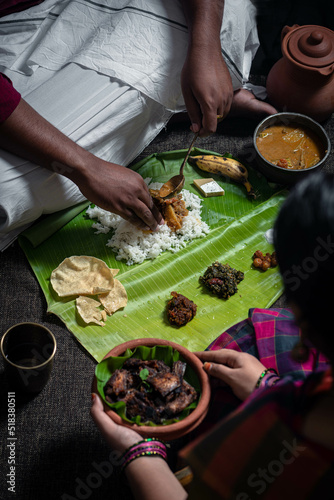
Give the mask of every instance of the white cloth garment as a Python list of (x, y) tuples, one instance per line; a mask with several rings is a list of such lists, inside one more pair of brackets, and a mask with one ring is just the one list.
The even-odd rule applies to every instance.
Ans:
[[(9, 76), (22, 97), (43, 116), (72, 139), (101, 158), (127, 166), (158, 134), (174, 113), (185, 110), (180, 83), (180, 75), (187, 48), (188, 38), (186, 24), (180, 0), (45, 0), (41, 4), (22, 12), (13, 14), (0, 19), (0, 70)], [(59, 174), (50, 172), (4, 151), (0, 151), (0, 249), (2, 249), (26, 227), (43, 214), (57, 211), (83, 201), (83, 196), (73, 183)], [(252, 61), (258, 47), (254, 5), (248, 0), (226, 0), (221, 34), (222, 52), (231, 74), (234, 91), (246, 85)]]

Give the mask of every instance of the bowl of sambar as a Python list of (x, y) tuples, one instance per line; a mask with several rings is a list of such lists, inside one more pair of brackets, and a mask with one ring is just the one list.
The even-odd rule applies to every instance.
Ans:
[(282, 112), (267, 117), (258, 124), (253, 136), (253, 144), (255, 149), (258, 169), (268, 180), (282, 184), (294, 184), (308, 174), (323, 167), (330, 153), (331, 147), (329, 138), (323, 127), (319, 123), (307, 116), (302, 114), (289, 112)]

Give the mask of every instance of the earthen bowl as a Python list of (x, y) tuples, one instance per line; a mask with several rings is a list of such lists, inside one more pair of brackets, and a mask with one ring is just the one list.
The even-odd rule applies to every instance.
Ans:
[[(308, 175), (314, 172), (322, 169), (330, 154), (331, 148), (331, 144), (328, 135), (322, 126), (317, 122), (308, 116), (299, 113), (287, 112), (281, 112), (267, 117), (259, 123), (254, 132), (253, 137), (253, 146), (255, 150), (257, 166), (258, 170), (270, 181), (285, 185), (291, 185), (295, 184)], [(268, 161), (259, 151), (256, 141), (261, 132), (268, 127), (274, 125), (301, 125), (307, 127), (317, 135), (323, 146), (325, 153), (322, 159), (312, 167), (304, 169), (287, 169), (276, 165)]]
[[(184, 347), (171, 341), (153, 338), (142, 338), (123, 343), (113, 348), (103, 359), (105, 359), (111, 356), (116, 357), (120, 356), (128, 349), (132, 350), (139, 346), (153, 347), (159, 345), (165, 345), (170, 346), (179, 352), (182, 356), (184, 360), (194, 371), (198, 377), (201, 389), (201, 396), (197, 406), (187, 417), (178, 422), (167, 425), (153, 426), (139, 426), (136, 424), (130, 424), (124, 420), (106, 404), (104, 402), (104, 410), (115, 423), (131, 428), (144, 437), (155, 437), (166, 441), (176, 439), (181, 437), (193, 430), (202, 422), (207, 413), (211, 394), (209, 378), (203, 368), (203, 364), (196, 355)], [(94, 375), (92, 390), (93, 392), (97, 393), (97, 380)]]

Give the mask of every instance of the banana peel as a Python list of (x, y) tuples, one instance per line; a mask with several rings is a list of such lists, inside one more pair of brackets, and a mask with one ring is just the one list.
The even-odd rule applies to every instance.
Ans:
[(190, 164), (195, 166), (204, 171), (214, 174), (222, 175), (232, 180), (245, 186), (248, 196), (255, 199), (256, 195), (248, 179), (248, 172), (245, 166), (240, 162), (232, 158), (216, 156), (214, 155), (202, 155), (198, 156), (190, 156), (188, 160)]

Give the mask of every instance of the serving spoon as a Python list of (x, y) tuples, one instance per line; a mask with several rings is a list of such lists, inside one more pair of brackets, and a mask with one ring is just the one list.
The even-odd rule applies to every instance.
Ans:
[[(190, 154), (194, 144), (199, 135), (199, 131), (195, 133), (186, 155), (181, 165), (179, 174), (174, 176), (162, 185), (159, 191), (159, 195), (161, 198), (165, 198), (169, 196), (173, 196), (179, 193), (183, 189), (185, 182), (185, 177), (183, 174), (183, 170), (186, 163)], [(217, 122), (219, 122), (223, 119), (223, 115), (217, 115)]]
[(159, 193), (159, 197), (163, 198), (177, 194), (183, 189), (185, 181), (185, 177), (183, 174), (183, 170), (191, 151), (196, 140), (200, 132), (196, 132), (193, 138), (189, 148), (185, 157), (181, 165), (179, 174), (174, 176), (161, 186)]

